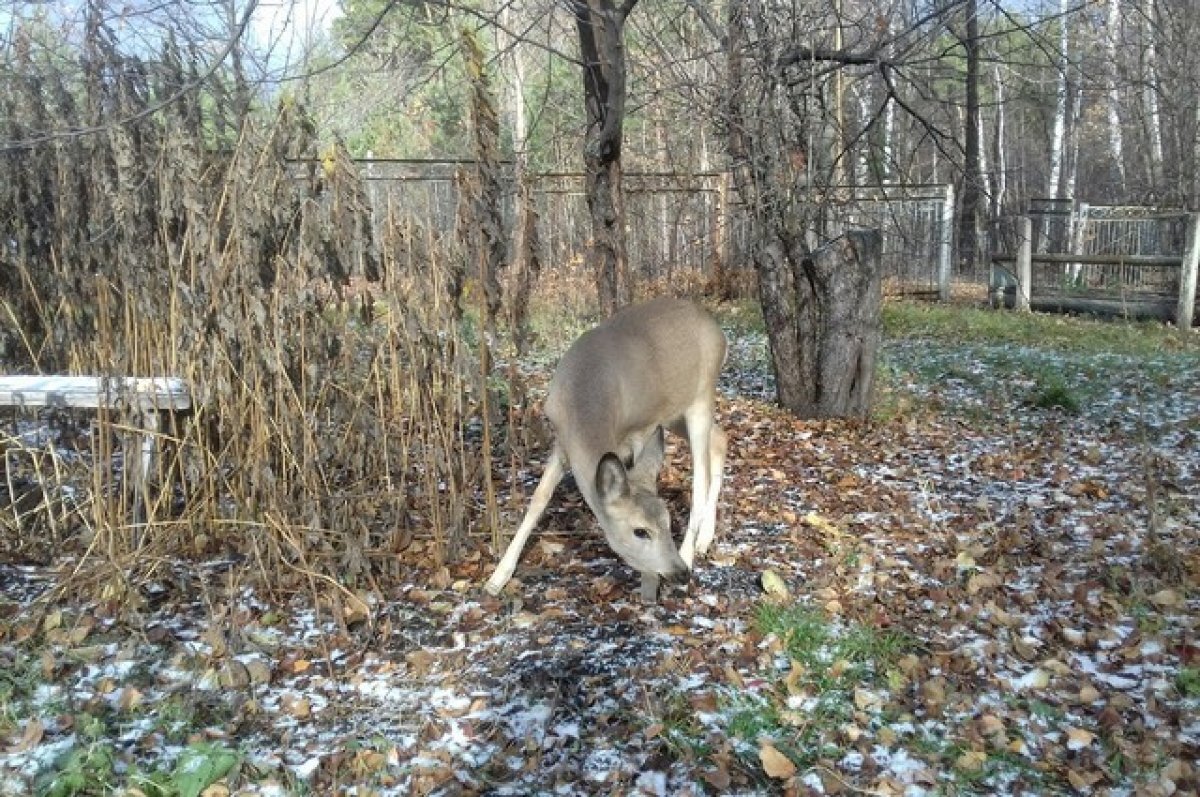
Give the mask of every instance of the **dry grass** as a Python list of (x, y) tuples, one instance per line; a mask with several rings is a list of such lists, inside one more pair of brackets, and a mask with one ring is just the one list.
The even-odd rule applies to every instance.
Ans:
[[(528, 183), (521, 189), (516, 238), (504, 222), (493, 100), (482, 78), (472, 101), (478, 169), (459, 176), (458, 222), (449, 234), (391, 207), (373, 207), (357, 170), (341, 146), (320, 147), (302, 107), (284, 99), (271, 117), (230, 101), (248, 94), (235, 72), (202, 79), (170, 41), (155, 58), (125, 54), (100, 20), (76, 54), (79, 60), (38, 61), (39, 48), (5, 51), (14, 80), (0, 85), (0, 140), (28, 144), (1, 151), (0, 217), (11, 220), (0, 243), (0, 366), (7, 372), (181, 377), (190, 384), (196, 408), (160, 431), (160, 458), (149, 491), (125, 471), (126, 454), (137, 448), (139, 419), (126, 413), (16, 415), (0, 429), (0, 559), (69, 563), (60, 588), (137, 605), (143, 584), (167, 577), (182, 559), (229, 560), (233, 579), (254, 579), (271, 590), (315, 589), (334, 597), (386, 582), (415, 560), (433, 566), (500, 539), (499, 462), (514, 466), (545, 443), (516, 354), (533, 347), (533, 358), (549, 361), (595, 318), (595, 285), (576, 263), (553, 263), (555, 278), (538, 280), (539, 222)], [(734, 271), (715, 281), (694, 270), (675, 270), (642, 287), (644, 294), (725, 294), (737, 288)], [(158, 110), (154, 99), (198, 80), (201, 88)], [(104, 132), (37, 141), (36, 131), (83, 129)]]
[(147, 105), (156, 85), (186, 79), (176, 58), (148, 64), (99, 46), (105, 63), (81, 66), (127, 76), (128, 83), (84, 82), (81, 98), (70, 78), (43, 64), (20, 65), (42, 83), (0, 87), (0, 137), (19, 142), (30, 124), (66, 129), (99, 118), (110, 133), (4, 153), (9, 180), (0, 190), (0, 214), (15, 221), (0, 255), (0, 361), (9, 372), (180, 376), (190, 384), (198, 408), (163, 431), (154, 491), (141, 497), (122, 466), (138, 420), (120, 413), (62, 420), (63, 431), (34, 440), (27, 433), (52, 418), (15, 417), (0, 436), (6, 485), (0, 493), (0, 555), (16, 560), (72, 554), (73, 571), (61, 587), (136, 602), (140, 584), (161, 576), (178, 557), (230, 558), (272, 589), (355, 589), (389, 578), (410, 548), (435, 562), (455, 557), (492, 523), (481, 492), (491, 468), (484, 440), (504, 448), (503, 407), (483, 411), (484, 386), (505, 378), (481, 370), (488, 342), (464, 333), (464, 313), (452, 287), (468, 259), (461, 246), (393, 210), (372, 209), (344, 149), (317, 151), (303, 110), (285, 101), (271, 120), (242, 119), (236, 128), (218, 125), (200, 100), (129, 122)]

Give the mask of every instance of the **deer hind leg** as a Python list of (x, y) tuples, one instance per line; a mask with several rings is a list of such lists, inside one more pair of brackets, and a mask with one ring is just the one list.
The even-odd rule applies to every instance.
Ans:
[(496, 569), (485, 585), (485, 590), (492, 595), (498, 595), (512, 576), (522, 551), (564, 474), (564, 454), (556, 442), (547, 461), (545, 470), (534, 492), (529, 506), (522, 521)]
[(701, 555), (706, 554), (715, 537), (717, 505), (723, 474), (723, 468), (727, 450), (727, 437), (721, 428), (714, 424), (711, 429), (709, 452), (709, 480), (703, 515), (696, 542), (696, 552)]

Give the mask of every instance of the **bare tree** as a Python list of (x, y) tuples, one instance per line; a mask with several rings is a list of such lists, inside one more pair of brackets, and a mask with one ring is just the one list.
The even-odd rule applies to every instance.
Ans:
[(638, 0), (569, 0), (576, 20), (582, 64), (584, 104), (587, 124), (583, 148), (587, 199), (592, 225), (592, 242), (588, 252), (588, 259), (597, 283), (598, 297), (602, 308), (610, 314), (629, 301), (631, 294), (624, 233), (624, 206), (622, 190), (622, 152), (626, 91), (626, 60), (623, 29), (627, 18)]
[(881, 296), (880, 239), (877, 231), (845, 230), (841, 221), (828, 213), (836, 198), (831, 188), (846, 152), (833, 144), (845, 135), (827, 112), (831, 77), (839, 67), (854, 62), (872, 65), (873, 58), (858, 58), (818, 41), (812, 47), (795, 45), (790, 37), (778, 37), (776, 31), (819, 30), (819, 18), (801, 19), (777, 8), (743, 0), (729, 3), (729, 83), (725, 122), (735, 182), (749, 216), (751, 257), (758, 275), (760, 298), (769, 337), (779, 402), (800, 416), (864, 416), (869, 410), (879, 326)]
[(981, 72), (981, 47), (978, 0), (967, 0), (963, 5), (963, 31), (958, 39), (965, 56), (964, 92), (965, 96), (965, 117), (962, 124), (964, 147), (958, 245), (959, 260), (966, 268), (973, 268), (977, 263), (984, 195), (983, 197), (980, 96)]

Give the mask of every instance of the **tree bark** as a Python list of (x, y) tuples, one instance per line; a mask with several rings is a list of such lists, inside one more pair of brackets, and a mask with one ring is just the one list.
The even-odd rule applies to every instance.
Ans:
[(978, 258), (978, 248), (982, 199), (982, 180), (980, 134), (980, 41), (978, 19), (978, 0), (967, 0), (964, 6), (965, 22), (965, 33), (962, 40), (966, 58), (964, 140), (964, 159), (961, 213), (959, 223), (959, 262), (965, 268), (974, 271)]
[(1117, 42), (1121, 22), (1120, 13), (1120, 0), (1108, 0), (1106, 15), (1106, 31), (1103, 40), (1103, 51), (1105, 63), (1105, 106), (1107, 126), (1109, 154), (1114, 175), (1113, 196), (1124, 196), (1126, 188), (1125, 150), (1120, 109), (1120, 94), (1118, 84), (1118, 53)]
[(579, 37), (587, 127), (584, 146), (585, 186), (593, 236), (587, 257), (591, 271), (595, 276), (600, 306), (609, 314), (630, 301), (631, 293), (625, 240), (621, 158), (626, 82), (623, 25), (637, 0), (625, 0), (619, 4), (611, 0), (571, 0)]
[(780, 404), (800, 417), (864, 417), (870, 412), (875, 362), (880, 338), (881, 281), (880, 260), (883, 239), (878, 231), (854, 230), (805, 256), (787, 255), (778, 242), (762, 250), (766, 256), (757, 262), (765, 325), (771, 342), (772, 361)]
[(1156, 193), (1163, 191), (1165, 185), (1163, 131), (1159, 93), (1163, 88), (1160, 77), (1158, 38), (1160, 31), (1156, 0), (1145, 0), (1140, 15), (1146, 30), (1146, 49), (1144, 59), (1143, 89), (1144, 113), (1149, 154), (1147, 173), (1152, 191)]

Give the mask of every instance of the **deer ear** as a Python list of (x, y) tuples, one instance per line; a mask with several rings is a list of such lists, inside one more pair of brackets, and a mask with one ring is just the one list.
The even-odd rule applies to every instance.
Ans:
[(608, 452), (602, 457), (597, 466), (595, 477), (595, 483), (598, 494), (602, 500), (610, 500), (617, 497), (626, 496), (631, 492), (627, 472), (621, 460), (613, 452)]

